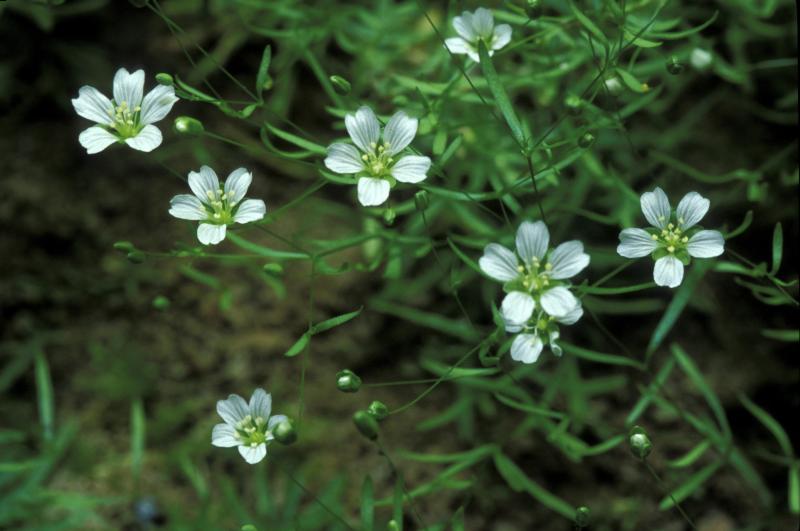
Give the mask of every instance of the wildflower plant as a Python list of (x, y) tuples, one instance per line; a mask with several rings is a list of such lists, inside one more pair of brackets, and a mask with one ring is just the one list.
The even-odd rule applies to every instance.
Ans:
[(264, 389), (258, 388), (253, 393), (248, 403), (240, 395), (232, 394), (225, 400), (218, 400), (217, 405), (217, 412), (224, 422), (214, 426), (211, 437), (212, 445), (219, 447), (236, 447), (244, 460), (250, 464), (258, 463), (267, 456), (267, 447), (275, 438), (274, 432), (281, 423), (289, 420), (285, 415), (271, 415), (272, 409), (272, 398)]
[(478, 51), (478, 42), (483, 41), (488, 49), (489, 56), (506, 46), (511, 40), (512, 30), (511, 25), (505, 24), (495, 25), (492, 13), (489, 9), (481, 7), (472, 12), (465, 11), (459, 16), (453, 18), (452, 24), (459, 37), (452, 37), (445, 40), (445, 47), (453, 54), (465, 54), (476, 63), (480, 62)]

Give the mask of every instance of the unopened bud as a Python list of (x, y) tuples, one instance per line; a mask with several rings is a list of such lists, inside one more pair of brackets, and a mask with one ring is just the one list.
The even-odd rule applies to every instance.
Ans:
[(361, 410), (356, 412), (353, 416), (353, 421), (360, 433), (369, 440), (375, 440), (378, 438), (379, 428), (377, 421), (366, 411)]
[(292, 421), (290, 420), (284, 420), (277, 425), (273, 431), (276, 440), (282, 444), (287, 445), (294, 443), (297, 439), (297, 434)]
[(278, 263), (268, 263), (263, 266), (263, 271), (268, 274), (278, 276), (283, 274), (284, 270), (283, 266)]
[(427, 209), (429, 205), (430, 201), (429, 194), (426, 190), (421, 190), (416, 192), (414, 197), (415, 205), (416, 209), (421, 212)]
[(633, 455), (640, 459), (644, 460), (651, 452), (652, 448), (652, 444), (647, 434), (644, 429), (638, 426), (634, 426), (630, 431), (629, 436), (629, 448)]
[(582, 135), (579, 140), (578, 143), (579, 146), (584, 149), (591, 147), (596, 139), (592, 133), (588, 132)]
[(346, 369), (337, 373), (337, 387), (341, 392), (354, 393), (358, 391), (362, 382), (360, 378), (354, 373), (348, 369)]
[(665, 66), (669, 74), (674, 75), (678, 75), (682, 73), (685, 67), (684, 64), (679, 61), (676, 56), (671, 56), (667, 61)]
[(156, 81), (160, 84), (166, 86), (174, 86), (174, 79), (170, 74), (166, 73), (158, 73), (155, 77)]
[(250, 524), (246, 524), (241, 527), (241, 531), (258, 531), (258, 530), (254, 525)]
[(386, 405), (379, 401), (373, 401), (370, 405), (367, 411), (370, 415), (378, 421), (382, 421), (390, 414)]
[(387, 531), (398, 531), (401, 529), (400, 527), (394, 519), (391, 519), (387, 524)]
[(573, 94), (571, 94), (565, 99), (564, 103), (568, 111), (571, 115), (576, 116), (580, 115), (583, 109), (584, 102), (581, 98)]
[(132, 263), (136, 264), (140, 264), (144, 262), (146, 258), (145, 254), (139, 251), (132, 251), (127, 254), (127, 259)]
[(135, 245), (128, 241), (118, 241), (113, 244), (113, 248), (123, 253), (128, 253), (135, 250)]
[(204, 131), (203, 123), (194, 118), (186, 116), (180, 116), (174, 119), (174, 128), (177, 133), (185, 135), (201, 135)]
[(170, 304), (170, 300), (166, 296), (162, 295), (158, 295), (153, 299), (152, 303), (153, 307), (159, 310), (165, 310), (169, 308)]
[(584, 506), (579, 506), (576, 510), (574, 521), (577, 528), (582, 529), (588, 527), (590, 522), (591, 512), (589, 508)]
[(389, 207), (384, 210), (383, 215), (384, 222), (388, 225), (392, 226), (396, 218), (396, 213), (393, 208)]
[(337, 75), (333, 75), (329, 78), (337, 93), (341, 95), (348, 95), (351, 90), (351, 84), (344, 78)]

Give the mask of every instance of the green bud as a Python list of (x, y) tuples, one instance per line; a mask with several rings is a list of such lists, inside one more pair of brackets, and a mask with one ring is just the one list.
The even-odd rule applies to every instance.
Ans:
[(427, 209), (429, 205), (430, 200), (428, 192), (425, 190), (421, 190), (416, 192), (414, 198), (416, 209), (421, 212)]
[(643, 460), (646, 459), (651, 452), (652, 448), (652, 444), (647, 434), (644, 429), (638, 426), (634, 426), (629, 433), (629, 447), (632, 454), (638, 458)]
[(158, 295), (152, 300), (153, 307), (159, 310), (164, 310), (168, 309), (170, 305), (170, 301), (167, 297), (162, 295)]
[(366, 411), (361, 410), (356, 412), (353, 416), (353, 421), (360, 433), (369, 440), (375, 440), (378, 438), (379, 428), (377, 421)]
[(383, 219), (386, 224), (392, 226), (396, 218), (396, 213), (393, 208), (387, 207), (383, 213)]
[(337, 387), (341, 392), (354, 393), (358, 391), (362, 382), (360, 378), (354, 373), (348, 369), (346, 369), (337, 373)]
[(144, 262), (146, 258), (145, 254), (139, 251), (134, 251), (127, 253), (127, 259), (132, 263), (136, 264), (140, 264)]
[(586, 132), (579, 138), (578, 144), (581, 148), (585, 149), (591, 147), (595, 141), (595, 137), (591, 132)]
[(128, 253), (135, 250), (135, 245), (128, 241), (118, 241), (113, 244), (113, 248), (123, 253)]
[(571, 115), (576, 116), (580, 115), (583, 109), (584, 103), (582, 99), (576, 95), (572, 94), (565, 99), (564, 103), (568, 111)]
[(371, 403), (367, 411), (370, 415), (378, 421), (381, 421), (388, 417), (389, 413), (387, 406), (381, 402), (376, 400)]
[(333, 85), (336, 92), (342, 95), (348, 95), (351, 90), (351, 84), (344, 78), (340, 76), (336, 75), (332, 75), (329, 79)]
[(581, 506), (576, 509), (574, 520), (577, 528), (582, 529), (588, 527), (590, 522), (591, 512), (589, 508), (584, 506)]
[(297, 433), (291, 420), (285, 420), (278, 424), (273, 431), (276, 440), (282, 444), (287, 445), (294, 443), (297, 439)]
[(258, 531), (258, 530), (254, 525), (250, 524), (246, 524), (241, 527), (241, 531)]
[(170, 74), (166, 73), (158, 73), (155, 77), (156, 81), (160, 84), (166, 86), (174, 86), (174, 79)]
[(278, 263), (268, 263), (263, 266), (263, 271), (268, 274), (278, 276), (283, 274), (284, 270), (283, 266)]
[(666, 68), (669, 74), (674, 75), (678, 75), (682, 73), (685, 67), (684, 64), (679, 61), (676, 56), (671, 56), (666, 63)]
[(394, 519), (391, 519), (387, 524), (387, 531), (398, 531), (401, 529), (400, 527)]
[(201, 135), (204, 131), (203, 123), (194, 118), (186, 116), (180, 116), (174, 119), (174, 128), (177, 133), (185, 135)]
[(525, 5), (525, 11), (527, 15), (530, 19), (538, 18), (541, 14), (542, 10), (541, 1), (539, 0), (526, 0)]

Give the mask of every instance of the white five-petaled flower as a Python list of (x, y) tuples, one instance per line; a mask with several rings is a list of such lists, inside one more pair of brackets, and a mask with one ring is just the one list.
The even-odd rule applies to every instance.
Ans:
[(617, 253), (626, 258), (638, 258), (650, 255), (655, 259), (654, 280), (657, 285), (673, 288), (681, 284), (684, 272), (684, 265), (690, 264), (691, 258), (711, 258), (721, 255), (724, 250), (724, 239), (721, 233), (715, 230), (704, 230), (696, 225), (705, 215), (709, 209), (710, 201), (696, 192), (689, 192), (681, 200), (673, 215), (668, 198), (661, 188), (656, 187), (654, 191), (644, 193), (640, 198), (641, 207), (645, 217), (652, 227), (647, 229), (631, 228), (622, 230), (619, 236), (620, 242)]
[(222, 187), (214, 170), (207, 166), (202, 166), (198, 172), (189, 172), (188, 182), (193, 194), (182, 194), (174, 196), (171, 200), (169, 213), (176, 218), (201, 222), (197, 230), (198, 241), (206, 245), (216, 245), (225, 238), (227, 225), (235, 223), (246, 223), (262, 219), (267, 211), (264, 201), (259, 199), (243, 199), (252, 181), (252, 174), (244, 168), (239, 168), (231, 172)]
[(525, 221), (519, 226), (516, 236), (516, 253), (499, 244), (491, 243), (484, 248), (484, 253), (478, 262), (482, 271), (493, 279), (503, 282), (506, 295), (501, 305), (501, 312), (507, 332), (518, 333), (511, 346), (511, 358), (526, 363), (536, 363), (546, 341), (555, 355), (560, 356), (562, 351), (555, 341), (560, 337), (557, 323), (568, 325), (574, 324), (582, 317), (583, 311), (580, 300), (572, 294), (568, 280), (588, 266), (590, 258), (580, 241), (574, 240), (563, 243), (548, 253), (550, 236), (546, 225), (542, 221), (532, 222)]
[(454, 17), (453, 25), (459, 36), (446, 39), (445, 46), (452, 54), (467, 54), (474, 62), (480, 62), (478, 51), (478, 42), (483, 39), (490, 57), (495, 51), (501, 49), (511, 41), (512, 28), (507, 24), (502, 24), (495, 26), (492, 12), (485, 8), (478, 8), (474, 13), (464, 11), (461, 16)]
[(413, 140), (417, 132), (418, 122), (417, 118), (411, 118), (401, 111), (394, 114), (387, 123), (381, 135), (381, 127), (372, 109), (363, 105), (355, 114), (346, 114), (345, 125), (348, 133), (355, 146), (344, 143), (335, 143), (329, 146), (324, 163), (328, 169), (341, 174), (355, 174), (358, 178), (358, 200), (364, 206), (376, 206), (385, 202), (389, 195), (390, 188), (398, 181), (406, 183), (417, 183), (425, 180), (432, 161), (426, 156), (407, 155), (397, 159), (397, 155), (403, 151)]
[(130, 73), (124, 68), (120, 68), (115, 74), (113, 82), (113, 100), (108, 99), (105, 95), (95, 88), (87, 85), (80, 88), (78, 98), (71, 100), (77, 114), (98, 124), (83, 131), (79, 136), (79, 141), (89, 154), (96, 154), (115, 142), (124, 143), (135, 149), (146, 152), (152, 151), (162, 143), (161, 131), (153, 124), (163, 119), (178, 100), (173, 87), (159, 85), (143, 96), (145, 72), (141, 70)]
[(218, 400), (216, 408), (218, 413), (224, 422), (214, 426), (212, 433), (212, 445), (219, 447), (238, 447), (239, 452), (248, 464), (255, 464), (262, 460), (267, 454), (267, 444), (274, 439), (273, 431), (281, 422), (289, 420), (285, 415), (271, 415), (271, 395), (261, 388), (257, 388), (254, 392), (248, 404), (240, 395), (230, 394), (227, 400)]

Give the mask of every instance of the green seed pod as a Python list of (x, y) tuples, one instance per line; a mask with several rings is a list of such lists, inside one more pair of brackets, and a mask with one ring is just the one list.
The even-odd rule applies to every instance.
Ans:
[(378, 438), (379, 428), (377, 421), (366, 411), (361, 410), (356, 412), (353, 416), (353, 421), (360, 433), (369, 440), (375, 440)]
[(184, 135), (189, 135), (193, 136), (202, 134), (204, 131), (203, 123), (194, 118), (186, 116), (180, 116), (174, 119), (174, 128), (177, 133)]
[(629, 433), (629, 447), (632, 454), (638, 458), (643, 460), (646, 459), (651, 452), (652, 448), (652, 444), (647, 434), (644, 429), (638, 426), (634, 426)]
[(676, 56), (671, 56), (667, 61), (665, 66), (669, 74), (674, 75), (678, 75), (683, 72), (685, 67), (684, 64), (679, 61)]
[(542, 12), (542, 6), (540, 0), (526, 0), (525, 5), (525, 11), (527, 15), (530, 19), (534, 19), (539, 17)]
[(128, 253), (135, 250), (135, 245), (128, 241), (118, 241), (113, 244), (114, 249), (123, 253)]
[(384, 210), (383, 215), (384, 222), (389, 226), (393, 225), (396, 218), (396, 213), (393, 208), (389, 207)]
[(268, 263), (263, 266), (263, 271), (268, 274), (278, 276), (283, 274), (284, 270), (283, 266), (278, 263)]
[(367, 411), (370, 415), (378, 421), (381, 421), (388, 417), (389, 413), (387, 406), (381, 402), (376, 400), (371, 403)]
[(346, 369), (337, 373), (337, 387), (341, 392), (353, 393), (357, 392), (360, 388), (362, 381), (357, 375), (348, 369)]
[(140, 264), (144, 262), (146, 258), (145, 254), (139, 251), (134, 251), (128, 252), (127, 257), (128, 261), (135, 264)]
[(584, 103), (582, 99), (576, 95), (572, 94), (567, 97), (564, 102), (568, 112), (573, 116), (577, 116), (581, 114), (583, 110)]
[(168, 309), (170, 305), (170, 301), (167, 297), (162, 295), (158, 295), (153, 299), (152, 303), (153, 307), (159, 310), (164, 310)]
[(416, 209), (421, 212), (427, 209), (429, 205), (430, 200), (428, 192), (425, 189), (420, 191), (416, 192), (414, 198)]
[(336, 75), (331, 75), (329, 79), (333, 85), (336, 92), (342, 95), (348, 95), (351, 90), (351, 84), (344, 78), (340, 76)]
[(589, 508), (584, 506), (579, 506), (576, 510), (574, 521), (577, 528), (582, 529), (588, 527), (590, 522), (591, 512)]
[(155, 77), (156, 81), (160, 84), (166, 86), (174, 86), (174, 79), (170, 74), (166, 73), (158, 73)]
[(275, 428), (273, 432), (276, 440), (282, 444), (287, 445), (294, 443), (297, 439), (297, 433), (291, 420), (286, 420), (279, 423)]
[(590, 132), (586, 132), (579, 138), (578, 144), (581, 148), (585, 149), (591, 147), (594, 143), (596, 139), (594, 135)]

